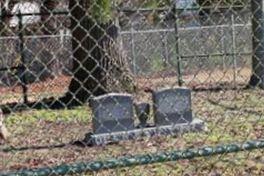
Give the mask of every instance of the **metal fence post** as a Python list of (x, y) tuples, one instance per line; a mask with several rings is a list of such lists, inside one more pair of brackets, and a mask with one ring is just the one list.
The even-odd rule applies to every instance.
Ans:
[(175, 2), (174, 1), (173, 9), (175, 21), (174, 23), (176, 24), (174, 25), (175, 31), (175, 40), (176, 38), (175, 47), (176, 57), (177, 65), (177, 69), (178, 81), (178, 85), (181, 87), (183, 85), (182, 72), (182, 64), (180, 52), (179, 48), (180, 42), (178, 30), (178, 21), (179, 17), (178, 19), (177, 3)]
[(221, 54), (223, 54), (222, 61), (223, 66), (222, 64), (223, 70), (227, 69), (226, 68), (226, 62), (227, 56), (226, 51), (227, 53), (225, 45), (225, 37), (223, 37), (224, 35), (224, 27), (219, 28), (221, 29)]
[(132, 20), (131, 25), (131, 43), (132, 47), (131, 45), (132, 49), (132, 62), (133, 70), (133, 74), (136, 74), (137, 75), (136, 61), (135, 50), (134, 35), (134, 23)]
[(21, 61), (19, 69), (21, 70), (21, 75), (19, 75), (19, 79), (20, 79), (23, 92), (23, 100), (26, 105), (28, 102), (28, 97), (27, 92), (28, 92), (26, 76), (26, 71), (24, 51), (24, 41), (23, 26), (22, 15), (20, 11), (19, 10), (18, 16), (17, 14), (19, 21), (19, 29), (18, 33), (19, 39), (19, 52)]
[(168, 67), (169, 60), (168, 47), (168, 40), (167, 42), (168, 38), (167, 37), (168, 33), (166, 32), (161, 32), (163, 33), (161, 43), (162, 41), (162, 45), (163, 49), (162, 48), (163, 56), (163, 67), (166, 68)]
[(234, 15), (233, 13), (231, 17), (232, 33), (232, 48), (233, 64), (233, 77), (234, 85), (236, 88), (237, 84), (237, 60), (236, 41), (235, 26)]

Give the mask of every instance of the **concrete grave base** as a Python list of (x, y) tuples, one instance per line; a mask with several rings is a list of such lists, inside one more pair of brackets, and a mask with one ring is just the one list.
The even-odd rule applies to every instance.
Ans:
[(83, 142), (84, 143), (88, 145), (102, 145), (128, 140), (132, 140), (139, 139), (144, 137), (163, 136), (173, 135), (177, 135), (189, 132), (197, 132), (205, 130), (206, 127), (204, 122), (202, 120), (198, 119), (194, 119), (192, 122), (165, 126), (151, 127), (139, 129), (130, 130), (126, 131), (116, 132), (101, 134), (93, 134), (87, 135)]

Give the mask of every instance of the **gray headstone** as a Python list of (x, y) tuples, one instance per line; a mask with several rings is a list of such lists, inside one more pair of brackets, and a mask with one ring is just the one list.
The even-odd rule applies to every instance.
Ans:
[(154, 92), (153, 93), (154, 113), (154, 117), (155, 125), (158, 126), (177, 124), (184, 123), (188, 123), (192, 122), (193, 117), (192, 119), (191, 98), (191, 93), (190, 89), (184, 88), (177, 88), (175, 89), (166, 89)]
[(134, 125), (133, 104), (133, 100), (131, 95), (127, 94), (126, 94), (110, 93), (112, 94), (108, 94), (94, 98), (91, 102), (91, 105), (93, 113), (93, 131), (95, 134), (108, 133), (114, 132), (131, 130), (135, 128)]

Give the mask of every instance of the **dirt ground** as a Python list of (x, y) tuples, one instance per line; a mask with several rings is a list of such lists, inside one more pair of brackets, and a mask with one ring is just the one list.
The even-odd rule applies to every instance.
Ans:
[[(233, 87), (238, 86), (238, 87), (242, 84), (246, 84), (250, 78), (251, 72), (251, 68), (240, 68), (235, 71), (231, 69), (223, 71), (221, 70), (201, 71), (186, 75), (183, 76), (184, 86), (189, 87), (194, 89), (201, 88), (214, 88), (214, 87), (227, 85), (228, 87), (233, 86)], [(57, 77), (53, 79), (48, 79), (44, 81), (31, 84), (27, 86), (28, 90), (28, 96), (30, 101), (34, 101), (39, 100), (52, 96), (61, 96), (66, 92), (72, 78), (72, 77), (62, 75)], [(164, 72), (155, 73), (151, 76), (146, 77), (140, 76), (136, 77), (136, 80), (139, 91), (140, 90), (145, 87), (150, 87), (155, 89), (166, 86), (169, 87), (174, 87), (178, 85), (178, 79), (175, 72), (164, 71)], [(17, 84), (12, 87), (0, 87), (0, 104), (7, 103), (17, 102), (21, 102), (22, 97), (23, 97), (21, 85)]]

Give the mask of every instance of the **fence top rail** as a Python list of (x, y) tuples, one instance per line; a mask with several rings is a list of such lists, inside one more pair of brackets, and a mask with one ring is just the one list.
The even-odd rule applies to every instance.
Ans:
[[(129, 34), (133, 33), (136, 34), (140, 33), (141, 34), (146, 33), (150, 33), (167, 32), (174, 32), (175, 30), (175, 28), (161, 29), (157, 29), (141, 30), (136, 30), (132, 28), (132, 30), (122, 31), (121, 30), (121, 34)], [(177, 30), (179, 31), (184, 31), (193, 30), (206, 29), (223, 28), (228, 28), (232, 25), (217, 25), (213, 26), (205, 26), (189, 27), (182, 27)], [(235, 24), (232, 26), (237, 27), (250, 27), (251, 25), (251, 23), (246, 23), (248, 24)]]
[(12, 14), (0, 14), (0, 18), (11, 17), (18, 16), (16, 17), (32, 16), (41, 16), (46, 15), (50, 16), (63, 15), (69, 15), (70, 13), (70, 11), (49, 11), (51, 12), (47, 12), (33, 13), (20, 13), (20, 12)]
[[(239, 5), (221, 5), (203, 6), (197, 6), (182, 8), (184, 7), (177, 7), (177, 3), (176, 5), (176, 10), (182, 11), (183, 10), (199, 10), (204, 9), (225, 10), (232, 10), (236, 8), (243, 8), (248, 7), (249, 4)], [(144, 12), (159, 11), (161, 12), (166, 11), (171, 11), (174, 9), (168, 6), (166, 7), (148, 8), (117, 8), (117, 11), (121, 12), (132, 13)]]
[[(68, 34), (63, 34), (59, 35), (33, 35), (25, 36), (22, 38), (27, 39), (35, 39), (39, 38), (37, 39), (46, 38), (53, 38), (68, 37), (72, 37), (72, 35)], [(19, 37), (17, 36), (2, 36), (1, 38), (0, 36), (0, 40), (11, 39), (19, 39)]]
[[(196, 30), (201, 29), (205, 29), (222, 28), (227, 28), (231, 26), (229, 25), (216, 25), (214, 26), (206, 26), (188, 27), (182, 27), (177, 30), (181, 31)], [(173, 32), (176, 30), (173, 28), (170, 28), (166, 29), (157, 29), (139, 30), (135, 30), (134, 28), (133, 32), (134, 34), (143, 33), (158, 33)], [(25, 39), (42, 38), (49, 38), (70, 37), (73, 35), (69, 34), (62, 34), (60, 35), (34, 35), (24, 36)], [(234, 27), (250, 27), (251, 25), (251, 23), (246, 23), (248, 24), (234, 24)], [(16, 36), (1, 36), (0, 39), (17, 39), (20, 37)], [(131, 34), (132, 32), (131, 30), (127, 30), (125, 31), (121, 31), (120, 34)]]

